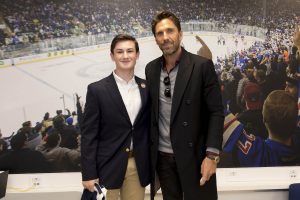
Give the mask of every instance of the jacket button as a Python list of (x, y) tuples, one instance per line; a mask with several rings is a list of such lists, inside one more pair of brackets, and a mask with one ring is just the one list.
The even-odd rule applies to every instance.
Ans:
[(191, 104), (191, 100), (186, 100), (186, 104), (189, 105)]
[(183, 122), (183, 126), (185, 127), (189, 125), (188, 124), (187, 122)]
[(189, 142), (188, 145), (189, 147), (193, 147), (193, 143), (191, 142)]
[(131, 150), (128, 148), (126, 148), (125, 151), (128, 152)]
[(134, 128), (134, 127), (132, 127), (131, 129), (133, 132)]

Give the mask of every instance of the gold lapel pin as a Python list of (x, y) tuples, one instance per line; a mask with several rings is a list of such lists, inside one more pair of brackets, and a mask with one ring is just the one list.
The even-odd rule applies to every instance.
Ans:
[(141, 88), (146, 88), (146, 84), (142, 83), (141, 84)]

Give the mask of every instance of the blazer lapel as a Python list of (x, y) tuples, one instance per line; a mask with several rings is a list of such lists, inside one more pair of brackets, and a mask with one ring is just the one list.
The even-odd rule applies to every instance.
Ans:
[(160, 81), (160, 77), (162, 62), (162, 57), (156, 61), (158, 62), (154, 64), (152, 76), (153, 78), (153, 82), (151, 82), (152, 89), (151, 87), (153, 97), (152, 100), (153, 105), (154, 109), (154, 112), (156, 120), (158, 123), (159, 109), (159, 99)]
[(183, 94), (188, 83), (194, 66), (190, 63), (189, 56), (185, 49), (182, 48), (183, 52), (182, 51), (182, 56), (179, 65), (179, 67), (174, 88), (172, 100), (171, 116), (170, 125), (171, 125), (178, 110), (180, 103), (182, 100)]
[(107, 87), (106, 87), (108, 92), (112, 98), (113, 102), (115, 102), (116, 106), (118, 107), (120, 111), (128, 121), (130, 124), (131, 122), (126, 108), (119, 90), (116, 82), (113, 76), (113, 74), (111, 74), (107, 80)]
[(139, 119), (140, 118), (147, 103), (147, 88), (146, 88), (147, 86), (145, 82), (141, 79), (135, 76), (135, 79), (138, 86), (141, 98), (141, 107), (136, 118), (134, 122), (135, 125), (136, 123)]

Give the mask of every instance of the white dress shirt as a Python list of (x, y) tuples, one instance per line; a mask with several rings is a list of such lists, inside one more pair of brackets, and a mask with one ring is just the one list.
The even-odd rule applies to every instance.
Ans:
[[(117, 84), (118, 88), (130, 119), (132, 126), (140, 110), (142, 105), (140, 93), (138, 86), (138, 85), (135, 80), (135, 79), (134, 75), (133, 78), (127, 82), (120, 77), (113, 71), (113, 75)], [(132, 150), (133, 148), (132, 139), (131, 141), (131, 145), (130, 149)]]
[(132, 125), (133, 125), (134, 122), (142, 105), (140, 93), (139, 89), (134, 77), (130, 80), (127, 82), (120, 77), (114, 72), (113, 73), (114, 77), (116, 81), (118, 88), (122, 98), (123, 102), (124, 103), (128, 114)]

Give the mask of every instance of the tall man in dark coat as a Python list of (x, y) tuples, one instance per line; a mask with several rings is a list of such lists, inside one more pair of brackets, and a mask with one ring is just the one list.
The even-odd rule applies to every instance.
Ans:
[(163, 55), (147, 64), (146, 69), (146, 77), (152, 100), (151, 131), (151, 137), (152, 180), (155, 184), (155, 171), (157, 172), (164, 200), (212, 200), (217, 199), (216, 176), (215, 174), (222, 143), (223, 125), (224, 119), (220, 88), (212, 61), (190, 53), (180, 46), (183, 35), (180, 25), (179, 19), (172, 13), (167, 11), (163, 11), (156, 16), (152, 22), (152, 30), (157, 44), (162, 51)]
[(115, 62), (116, 68), (111, 75), (97, 82), (90, 84), (88, 88), (83, 120), (81, 128), (82, 132), (81, 140), (82, 172), (83, 186), (93, 192), (95, 181), (103, 185), (108, 189), (107, 196), (107, 200), (118, 200), (120, 195), (121, 200), (140, 200), (144, 199), (145, 188), (150, 182), (149, 134), (150, 124), (150, 107), (148, 95), (148, 87), (144, 80), (134, 76), (134, 68), (139, 55), (139, 47), (137, 41), (132, 37), (128, 35), (117, 35), (113, 40), (111, 44), (111, 58)]

